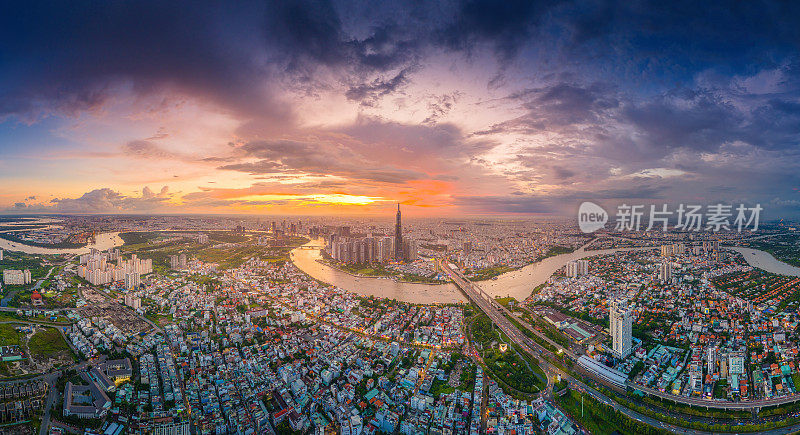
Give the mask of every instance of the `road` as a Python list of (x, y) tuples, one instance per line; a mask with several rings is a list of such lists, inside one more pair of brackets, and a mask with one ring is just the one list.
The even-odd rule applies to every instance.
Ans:
[[(519, 331), (505, 316), (499, 305), (478, 287), (465, 278), (462, 271), (451, 269), (446, 262), (441, 262), (440, 267), (468, 297), (475, 304), (511, 339), (525, 351), (537, 359), (548, 377), (548, 385), (545, 395), (550, 396), (552, 387), (552, 378), (559, 375), (569, 383), (570, 387), (584, 394), (588, 394), (598, 401), (610, 406), (628, 417), (656, 428), (667, 430), (676, 433), (713, 435), (713, 433), (684, 428), (660, 421), (625, 407), (616, 402), (550, 363), (545, 357), (549, 352), (534, 341)], [(800, 423), (793, 426), (761, 432), (755, 432), (764, 435), (780, 435), (792, 433), (800, 430)], [(568, 356), (572, 353), (562, 349)]]
[(650, 395), (680, 403), (701, 407), (717, 409), (736, 410), (750, 410), (796, 402), (800, 399), (800, 394), (770, 399), (764, 399), (753, 401), (737, 402), (710, 400), (701, 398), (678, 396), (640, 385), (629, 381), (626, 385)]

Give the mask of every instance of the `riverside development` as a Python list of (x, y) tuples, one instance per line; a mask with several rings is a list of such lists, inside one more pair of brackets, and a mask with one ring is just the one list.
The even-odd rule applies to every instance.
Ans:
[[(408, 434), (740, 432), (790, 433), (800, 428), (800, 359), (798, 351), (800, 272), (787, 264), (782, 274), (756, 268), (749, 238), (728, 234), (654, 233), (643, 239), (607, 230), (586, 236), (564, 221), (471, 221), (456, 223), (439, 220), (351, 221), (311, 217), (294, 221), (183, 217), (133, 221), (106, 218), (76, 222), (65, 216), (62, 229), (118, 234), (120, 242), (103, 251), (89, 246), (39, 254), (6, 248), (0, 265), (11, 274), (24, 269), (32, 278), (8, 281), (3, 288), (0, 379), (2, 430), (9, 433), (178, 434), (343, 433), (347, 434), (398, 433)], [(391, 248), (370, 262), (369, 248), (343, 262), (320, 251), (353, 240), (386, 240)], [(403, 282), (402, 275), (386, 275), (386, 270), (413, 271), (430, 282)], [(398, 226), (416, 253), (393, 249)], [(795, 231), (780, 224), (764, 230), (783, 241)], [(516, 294), (527, 281), (527, 296), (515, 297), (503, 292), (504, 282)], [(37, 237), (33, 228), (20, 237)]]

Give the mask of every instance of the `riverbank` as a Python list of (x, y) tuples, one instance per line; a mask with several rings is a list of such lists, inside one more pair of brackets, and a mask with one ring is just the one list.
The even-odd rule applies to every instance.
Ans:
[(735, 246), (723, 247), (723, 248), (738, 252), (750, 266), (775, 274), (789, 276), (800, 276), (800, 267), (793, 266), (777, 259), (768, 252), (751, 248), (747, 248)]
[[(391, 279), (366, 276), (358, 276), (317, 261), (321, 256), (318, 249), (310, 249), (313, 241), (308, 244), (309, 248), (293, 250), (292, 261), (297, 267), (316, 279), (355, 293), (367, 296), (384, 297), (414, 303), (448, 303), (465, 302), (464, 296), (450, 283), (440, 284), (427, 284), (408, 282), (398, 282)], [(610, 254), (622, 251), (640, 251), (657, 249), (657, 246), (616, 248), (595, 250), (585, 250), (591, 245), (592, 241), (572, 252), (547, 257), (535, 263), (502, 274), (492, 279), (475, 283), (492, 297), (512, 297), (519, 301), (523, 301), (529, 297), (536, 288), (546, 283), (555, 272), (571, 261), (589, 257)], [(766, 252), (749, 248), (733, 247), (724, 247), (740, 252), (747, 263), (752, 266), (773, 273), (791, 276), (800, 276), (800, 268), (781, 262)]]
[(359, 277), (317, 261), (322, 257), (320, 251), (321, 241), (313, 241), (291, 251), (290, 259), (296, 267), (316, 280), (327, 283), (359, 295), (390, 299), (415, 304), (439, 304), (464, 303), (468, 300), (452, 283), (430, 284), (397, 281), (390, 279), (374, 277)]
[(445, 284), (447, 281), (438, 281), (423, 277), (419, 280), (414, 280), (404, 279), (408, 275), (397, 272), (399, 274), (390, 274), (388, 270), (386, 274), (373, 274), (375, 275), (357, 273), (346, 269), (328, 260), (324, 258), (317, 259), (316, 261), (322, 264), (357, 278), (382, 279), (387, 279), (396, 282), (421, 284), (438, 285)]
[(95, 238), (95, 242), (91, 243), (79, 248), (51, 248), (32, 245), (7, 239), (4, 235), (0, 235), (0, 249), (31, 254), (57, 255), (58, 254), (74, 254), (78, 255), (90, 252), (91, 249), (104, 250), (124, 245), (124, 241), (119, 236), (119, 232), (99, 233)]

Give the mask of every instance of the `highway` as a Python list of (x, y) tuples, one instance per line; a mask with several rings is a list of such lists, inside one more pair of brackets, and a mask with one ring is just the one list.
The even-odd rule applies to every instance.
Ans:
[[(544, 395), (549, 397), (552, 393), (552, 378), (559, 375), (569, 383), (571, 388), (578, 391), (582, 394), (588, 394), (598, 401), (610, 406), (628, 417), (656, 428), (667, 430), (674, 433), (697, 434), (705, 434), (710, 435), (714, 433), (684, 428), (660, 421), (623, 406), (550, 363), (545, 357), (550, 352), (521, 332), (506, 318), (502, 311), (503, 307), (496, 303), (491, 297), (463, 276), (460, 270), (451, 269), (446, 261), (440, 261), (440, 267), (468, 297), (477, 306), (512, 340), (524, 350), (538, 360), (540, 365), (547, 375), (548, 379), (548, 385)], [(800, 428), (800, 424), (794, 426), (760, 432), (751, 432), (751, 434), (774, 435), (781, 435), (797, 432)], [(565, 349), (559, 348), (569, 356), (575, 358), (574, 354)], [(704, 403), (700, 406), (706, 406), (706, 401), (700, 400)], [(754, 402), (747, 404), (752, 408)], [(535, 334), (540, 332), (533, 330)]]
[(717, 409), (736, 410), (750, 410), (796, 402), (800, 399), (800, 394), (769, 399), (763, 399), (752, 401), (748, 401), (734, 402), (722, 400), (713, 400), (696, 397), (691, 397), (679, 396), (641, 385), (628, 381), (627, 385), (632, 388), (643, 392), (650, 395), (680, 403), (701, 407)]

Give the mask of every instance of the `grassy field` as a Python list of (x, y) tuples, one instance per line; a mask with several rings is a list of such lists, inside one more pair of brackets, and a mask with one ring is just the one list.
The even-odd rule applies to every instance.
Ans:
[(0, 324), (0, 346), (20, 345), (22, 336), (16, 330), (14, 325), (10, 324)]
[(147, 319), (161, 326), (166, 326), (164, 325), (170, 324), (174, 322), (172, 316), (169, 314), (156, 313), (148, 312), (145, 316)]
[(54, 328), (46, 328), (35, 333), (29, 340), (28, 345), (31, 356), (37, 361), (41, 361), (50, 358), (55, 358), (70, 355), (75, 359), (70, 348), (59, 331)]
[(553, 256), (569, 253), (574, 252), (575, 248), (560, 246), (552, 246), (548, 251), (543, 258), (547, 258)]

